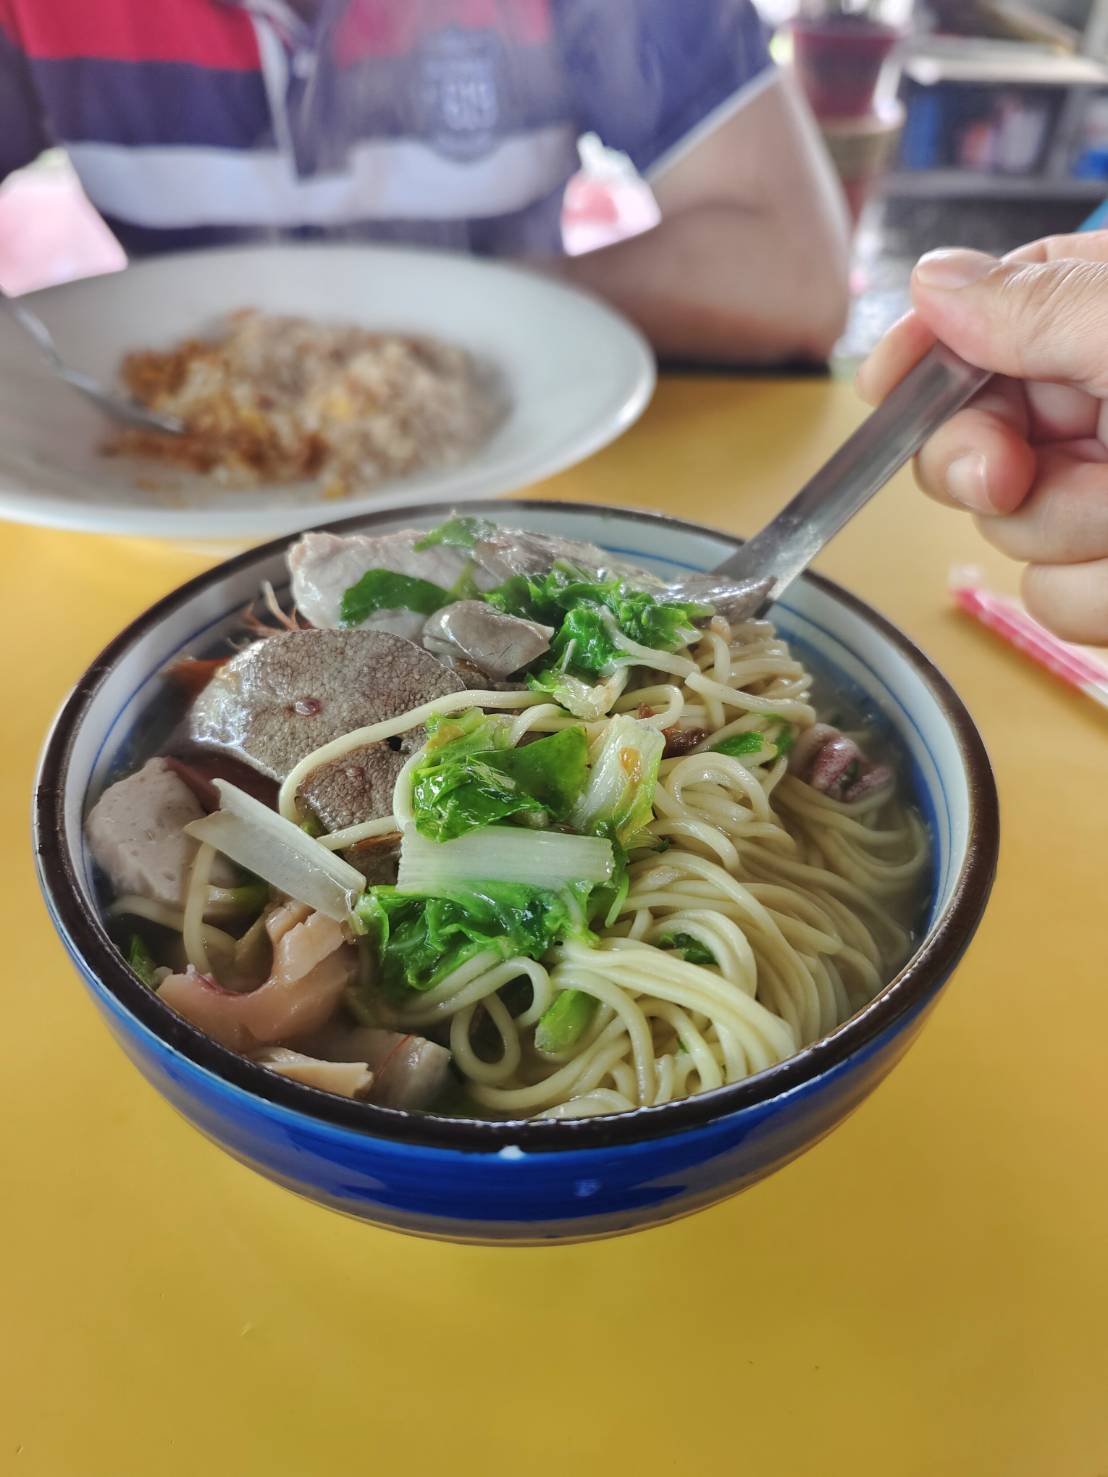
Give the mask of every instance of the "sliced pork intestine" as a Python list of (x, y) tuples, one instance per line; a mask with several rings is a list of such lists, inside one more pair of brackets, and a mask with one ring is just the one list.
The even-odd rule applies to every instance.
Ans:
[(304, 914), (303, 904), (289, 904), (277, 909), (266, 923), (275, 946), (271, 974), (257, 989), (241, 994), (226, 989), (215, 980), (192, 969), (166, 977), (157, 988), (158, 997), (183, 1018), (234, 1051), (245, 1052), (261, 1046), (291, 1043), (322, 1029), (331, 1020), (348, 985), (354, 980), (357, 963), (356, 951), (339, 924), (319, 913)]

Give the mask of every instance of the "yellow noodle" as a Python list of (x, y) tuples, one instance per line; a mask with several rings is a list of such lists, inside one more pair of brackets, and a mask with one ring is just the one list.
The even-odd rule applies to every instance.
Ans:
[[(107, 916), (132, 916), (140, 918), (179, 933), (184, 931), (184, 915), (182, 911), (141, 896), (126, 894), (114, 900), (106, 910)], [(210, 924), (204, 924), (204, 937), (208, 949), (223, 950), (233, 955), (236, 941), (232, 935)]]
[[(566, 1117), (672, 1100), (760, 1070), (831, 1030), (874, 994), (908, 949), (908, 928), (889, 916), (889, 901), (908, 903), (926, 861), (926, 836), (919, 820), (878, 792), (852, 804), (832, 800), (791, 777), (774, 741), (785, 722), (804, 727), (815, 720), (805, 672), (766, 626), (732, 632), (714, 623), (687, 656), (651, 667), (683, 678), (682, 683), (631, 685), (615, 706), (618, 712), (654, 711), (648, 721), (702, 728), (714, 717), (715, 729), (692, 753), (662, 763), (650, 833), (671, 843), (665, 856), (632, 864), (627, 898), (595, 950), (575, 943), (556, 948), (546, 960), (551, 989), (580, 988), (607, 1008), (577, 1045), (556, 1059), (535, 1052), (529, 1027), (516, 1020), (520, 1051), (508, 1053), (503, 1015), (494, 1020), (503, 1050), (498, 1064), (481, 1063), (471, 1081), (474, 1100), (493, 1112)], [(708, 750), (719, 738), (752, 731), (768, 734), (763, 748), (740, 759)], [(663, 943), (678, 933), (699, 941), (716, 961), (710, 968), (691, 964)], [(435, 1010), (447, 1014), (492, 981), (478, 976), (441, 995)], [(560, 710), (547, 708), (515, 718), (513, 736), (552, 725)], [(466, 1004), (465, 1033), (481, 1012)], [(455, 1053), (465, 1076), (471, 1047)], [(756, 1021), (741, 1015), (740, 996), (756, 1012)], [(463, 1027), (454, 1027), (451, 1042), (463, 1040)]]

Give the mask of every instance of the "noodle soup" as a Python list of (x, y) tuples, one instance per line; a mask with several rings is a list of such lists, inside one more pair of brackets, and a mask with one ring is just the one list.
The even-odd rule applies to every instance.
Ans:
[(326, 1091), (414, 1110), (493, 1117), (582, 1117), (665, 1103), (752, 1076), (829, 1033), (873, 997), (909, 954), (928, 869), (928, 836), (875, 732), (822, 688), (769, 623), (750, 619), (731, 591), (671, 588), (591, 547), (456, 518), (429, 534), (306, 535), (289, 550), (292, 606), (266, 591), (260, 611), (245, 619), (239, 648), (199, 653), (165, 675), (171, 700), (137, 741), (130, 771), (102, 794), (86, 822), (114, 935), (136, 971), (171, 1009), (233, 1051)]

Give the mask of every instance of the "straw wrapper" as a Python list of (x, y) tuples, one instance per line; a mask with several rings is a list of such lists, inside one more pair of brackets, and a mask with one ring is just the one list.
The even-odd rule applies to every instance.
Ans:
[(1016, 599), (991, 591), (979, 583), (976, 570), (953, 570), (950, 582), (951, 593), (959, 607), (1069, 686), (1076, 688), (1108, 709), (1108, 665), (1095, 654), (1085, 648), (1065, 642), (1033, 619)]

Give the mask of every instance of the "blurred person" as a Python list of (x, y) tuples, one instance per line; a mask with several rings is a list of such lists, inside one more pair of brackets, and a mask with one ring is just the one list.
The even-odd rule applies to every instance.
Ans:
[(923, 490), (942, 503), (970, 510), (988, 542), (1025, 566), (1021, 585), (1030, 613), (1065, 639), (1108, 646), (1108, 231), (1047, 238), (1016, 250), (1001, 261), (982, 253), (962, 250), (936, 251), (922, 258), (912, 277), (913, 310), (893, 328), (859, 371), (859, 390), (872, 404), (880, 401), (938, 338), (974, 364), (1000, 375), (933, 436), (916, 459), (916, 475)]
[[(663, 353), (754, 361), (825, 357), (842, 328), (847, 302), (847, 226), (841, 198), (810, 118), (788, 78), (774, 68), (751, 0), (94, 0), (0, 0), (0, 179), (54, 144), (66, 148), (88, 195), (130, 255), (232, 242), (319, 237), (435, 245), (528, 262), (601, 294), (636, 320)], [(629, 156), (653, 188), (662, 219), (652, 230), (581, 256), (564, 256), (559, 222), (565, 185), (577, 168), (577, 138), (588, 131)]]

